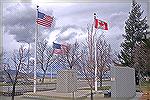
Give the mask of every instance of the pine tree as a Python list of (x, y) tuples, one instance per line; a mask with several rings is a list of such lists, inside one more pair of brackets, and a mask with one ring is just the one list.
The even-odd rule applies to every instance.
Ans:
[(124, 43), (123, 41), (121, 45), (122, 50), (121, 51), (119, 56), (118, 54), (118, 59), (119, 57), (120, 61), (124, 66), (133, 67), (135, 63), (133, 59), (134, 58), (133, 54), (133, 50), (136, 44), (137, 43), (142, 42), (142, 39), (145, 38), (145, 39), (147, 38), (147, 34), (149, 34), (149, 32), (147, 30), (148, 28), (146, 16), (145, 18), (141, 18), (143, 17), (142, 15), (144, 11), (141, 10), (141, 5), (140, 5), (133, 0), (131, 10), (129, 13), (129, 16), (125, 23), (125, 33), (127, 34), (123, 35), (124, 39)]

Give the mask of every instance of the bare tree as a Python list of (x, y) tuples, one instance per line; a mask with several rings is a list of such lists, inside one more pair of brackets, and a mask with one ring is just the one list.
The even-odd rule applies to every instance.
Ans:
[(97, 66), (98, 70), (97, 68), (98, 74), (99, 75), (97, 75), (100, 81), (100, 88), (102, 85), (102, 80), (104, 73), (110, 70), (110, 67), (112, 63), (112, 59), (111, 50), (110, 44), (109, 46), (106, 41), (102, 38), (102, 34), (101, 37), (100, 35), (96, 43), (96, 49), (95, 47), (96, 51), (96, 56)]
[(119, 66), (124, 67), (124, 66), (125, 65), (121, 64), (120, 60), (122, 59), (118, 58), (119, 55), (117, 51), (114, 51), (112, 61), (115, 66)]
[(3, 67), (2, 62), (4, 57), (2, 56), (4, 55), (3, 52), (0, 52), (0, 82), (3, 82), (4, 81), (3, 74)]
[(94, 44), (93, 46), (94, 42), (94, 38), (92, 34), (93, 33), (93, 29), (89, 30), (91, 29), (87, 28), (88, 32), (88, 38), (86, 43), (82, 43), (83, 49), (81, 53), (81, 57), (79, 59), (77, 64), (78, 68), (78, 70), (81, 74), (83, 79), (84, 78), (86, 80), (87, 80), (89, 86), (91, 91), (91, 100), (93, 100), (93, 91), (95, 79), (95, 74), (94, 59)]
[[(93, 30), (88, 28), (88, 40), (86, 44), (82, 43), (83, 46), (84, 44), (84, 50), (82, 50), (82, 58), (81, 56), (79, 63), (78, 61), (78, 66), (80, 66), (79, 70), (83, 73), (84, 77), (87, 81), (90, 87), (91, 91), (91, 100), (93, 100), (93, 94), (92, 89), (93, 91), (96, 76), (95, 75), (95, 67), (97, 63), (97, 73), (98, 71), (97, 75), (100, 80), (100, 86), (102, 86), (102, 77), (105, 72), (111, 69), (110, 68), (110, 67), (112, 63), (112, 61), (111, 48), (109, 44), (107, 44), (107, 43), (102, 37), (104, 36), (100, 35), (97, 39), (93, 34)], [(96, 61), (95, 58), (95, 50), (96, 52)], [(94, 44), (96, 43), (96, 48), (95, 48)], [(94, 41), (94, 37), (96, 40), (98, 41)]]
[[(25, 62), (27, 57), (27, 53), (26, 53), (24, 48), (22, 47), (24, 46), (21, 46), (18, 51), (15, 52), (14, 50), (13, 56), (7, 59), (7, 62), (3, 63), (4, 69), (4, 71), (8, 77), (11, 83), (13, 88), (12, 91), (12, 100), (14, 100), (15, 92), (15, 88), (18, 81), (17, 81), (20, 76), (21, 76), (20, 72), (24, 72), (24, 67), (26, 66)], [(14, 74), (12, 74), (10, 70), (12, 70), (12, 69), (14, 69), (16, 70), (12, 73)], [(8, 59), (10, 59), (10, 62), (8, 62)], [(9, 70), (7, 69), (11, 69)]]
[(84, 79), (87, 80), (89, 87), (90, 85), (91, 95), (91, 100), (93, 100), (93, 91), (95, 79), (95, 70), (93, 66), (92, 66), (90, 61), (89, 60), (87, 52), (86, 53), (84, 49), (82, 52), (82, 57), (81, 57), (79, 62), (78, 60), (78, 65), (80, 68), (79, 69), (80, 74), (81, 73), (83, 74), (81, 74)]
[(76, 41), (75, 43), (71, 45), (72, 44), (68, 45), (64, 45), (64, 47), (62, 47), (64, 53), (63, 54), (58, 56), (58, 59), (60, 62), (62, 64), (66, 67), (70, 69), (73, 69), (73, 67), (77, 66), (77, 63), (79, 59), (81, 56), (81, 52), (80, 51), (78, 42)]
[(133, 59), (135, 63), (134, 66), (134, 67), (138, 72), (140, 74), (145, 74), (145, 71), (146, 73), (149, 69), (150, 59), (150, 49), (146, 47), (146, 46), (143, 42), (139, 42), (138, 44), (137, 42), (133, 50), (133, 58), (135, 59)]
[(47, 42), (48, 43), (47, 41), (42, 41), (44, 42), (38, 42), (38, 46), (36, 47), (38, 47), (37, 58), (37, 62), (40, 67), (40, 70), (41, 68), (43, 72), (42, 81), (40, 82), (44, 83), (44, 81), (48, 68), (49, 67), (54, 63), (55, 59), (53, 57), (53, 52), (50, 52), (53, 50), (49, 47), (48, 46)]

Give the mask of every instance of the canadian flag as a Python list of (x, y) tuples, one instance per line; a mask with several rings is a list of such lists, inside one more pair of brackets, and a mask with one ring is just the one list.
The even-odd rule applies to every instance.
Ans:
[(108, 26), (107, 23), (98, 19), (95, 19), (95, 28), (98, 29), (108, 30)]

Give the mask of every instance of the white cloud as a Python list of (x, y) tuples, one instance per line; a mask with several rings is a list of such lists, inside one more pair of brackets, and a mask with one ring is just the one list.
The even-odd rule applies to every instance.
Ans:
[(56, 30), (52, 31), (48, 38), (45, 39), (48, 41), (48, 45), (52, 46), (53, 42), (56, 40), (58, 33), (59, 35), (60, 30)]
[[(56, 20), (55, 19), (56, 23), (51, 29), (46, 29), (40, 26), (39, 31), (40, 38), (44, 39), (45, 38), (49, 41), (49, 45), (52, 45), (53, 40), (54, 41), (60, 42), (67, 41), (75, 41), (76, 39), (81, 42), (82, 41), (84, 41), (87, 36), (87, 24), (91, 24), (93, 20), (93, 13), (96, 12), (97, 14), (97, 18), (105, 21), (108, 22), (109, 30), (104, 32), (107, 39), (114, 49), (119, 49), (120, 43), (122, 40), (122, 35), (124, 32), (124, 21), (127, 19), (128, 13), (130, 10), (131, 3), (40, 3), (39, 5), (39, 9), (40, 11), (45, 13), (45, 14), (54, 16)], [(15, 46), (13, 45), (18, 45), (15, 41), (18, 40), (28, 40), (33, 41), (35, 32), (35, 21), (36, 5), (31, 3), (25, 3), (27, 4), (21, 3), (11, 3), (13, 4), (8, 4), (4, 5), (4, 11), (3, 16), (4, 20), (5, 30), (8, 34), (4, 36), (4, 45), (10, 45), (10, 47)], [(11, 41), (9, 41), (9, 42), (13, 41), (15, 42), (11, 43), (6, 42), (11, 36)], [(13, 34), (14, 38), (12, 38), (12, 36), (7, 35), (9, 34)], [(144, 7), (144, 9), (146, 8), (148, 7)]]
[[(7, 34), (3, 34), (3, 40), (6, 40), (4, 41), (3, 41), (3, 45), (4, 51), (9, 52), (13, 52), (15, 50), (19, 48), (20, 44), (17, 42), (15, 41), (17, 40), (15, 40), (13, 35), (9, 35), (6, 33)], [(7, 45), (6, 46), (6, 44), (7, 44)]]
[(123, 39), (122, 35), (124, 32), (123, 31), (123, 27), (121, 30), (119, 27), (115, 26), (108, 31), (110, 32), (107, 32), (105, 36), (106, 36), (106, 41), (110, 44), (112, 49), (116, 51), (119, 51), (121, 49), (119, 48), (121, 43)]

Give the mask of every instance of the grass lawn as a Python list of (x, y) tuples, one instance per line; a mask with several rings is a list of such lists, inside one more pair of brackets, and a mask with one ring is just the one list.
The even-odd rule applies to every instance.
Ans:
[(141, 85), (141, 90), (144, 91), (150, 91), (150, 82), (143, 82)]
[(0, 82), (0, 86), (11, 86), (13, 84), (9, 83), (6, 83)]
[[(57, 79), (55, 78), (50, 79), (52, 78), (45, 78), (44, 81), (44, 83), (47, 83), (56, 82)], [(41, 83), (39, 81), (36, 82)]]
[(136, 88), (138, 90), (142, 91), (142, 92), (146, 91), (150, 91), (150, 82), (143, 82), (142, 84), (141, 82), (141, 86), (137, 85)]
[[(101, 86), (103, 87), (98, 87), (98, 90), (107, 90), (111, 89), (111, 86)], [(81, 90), (91, 90), (91, 88), (80, 88), (82, 89), (78, 89)], [(93, 89), (94, 91), (94, 88)]]

